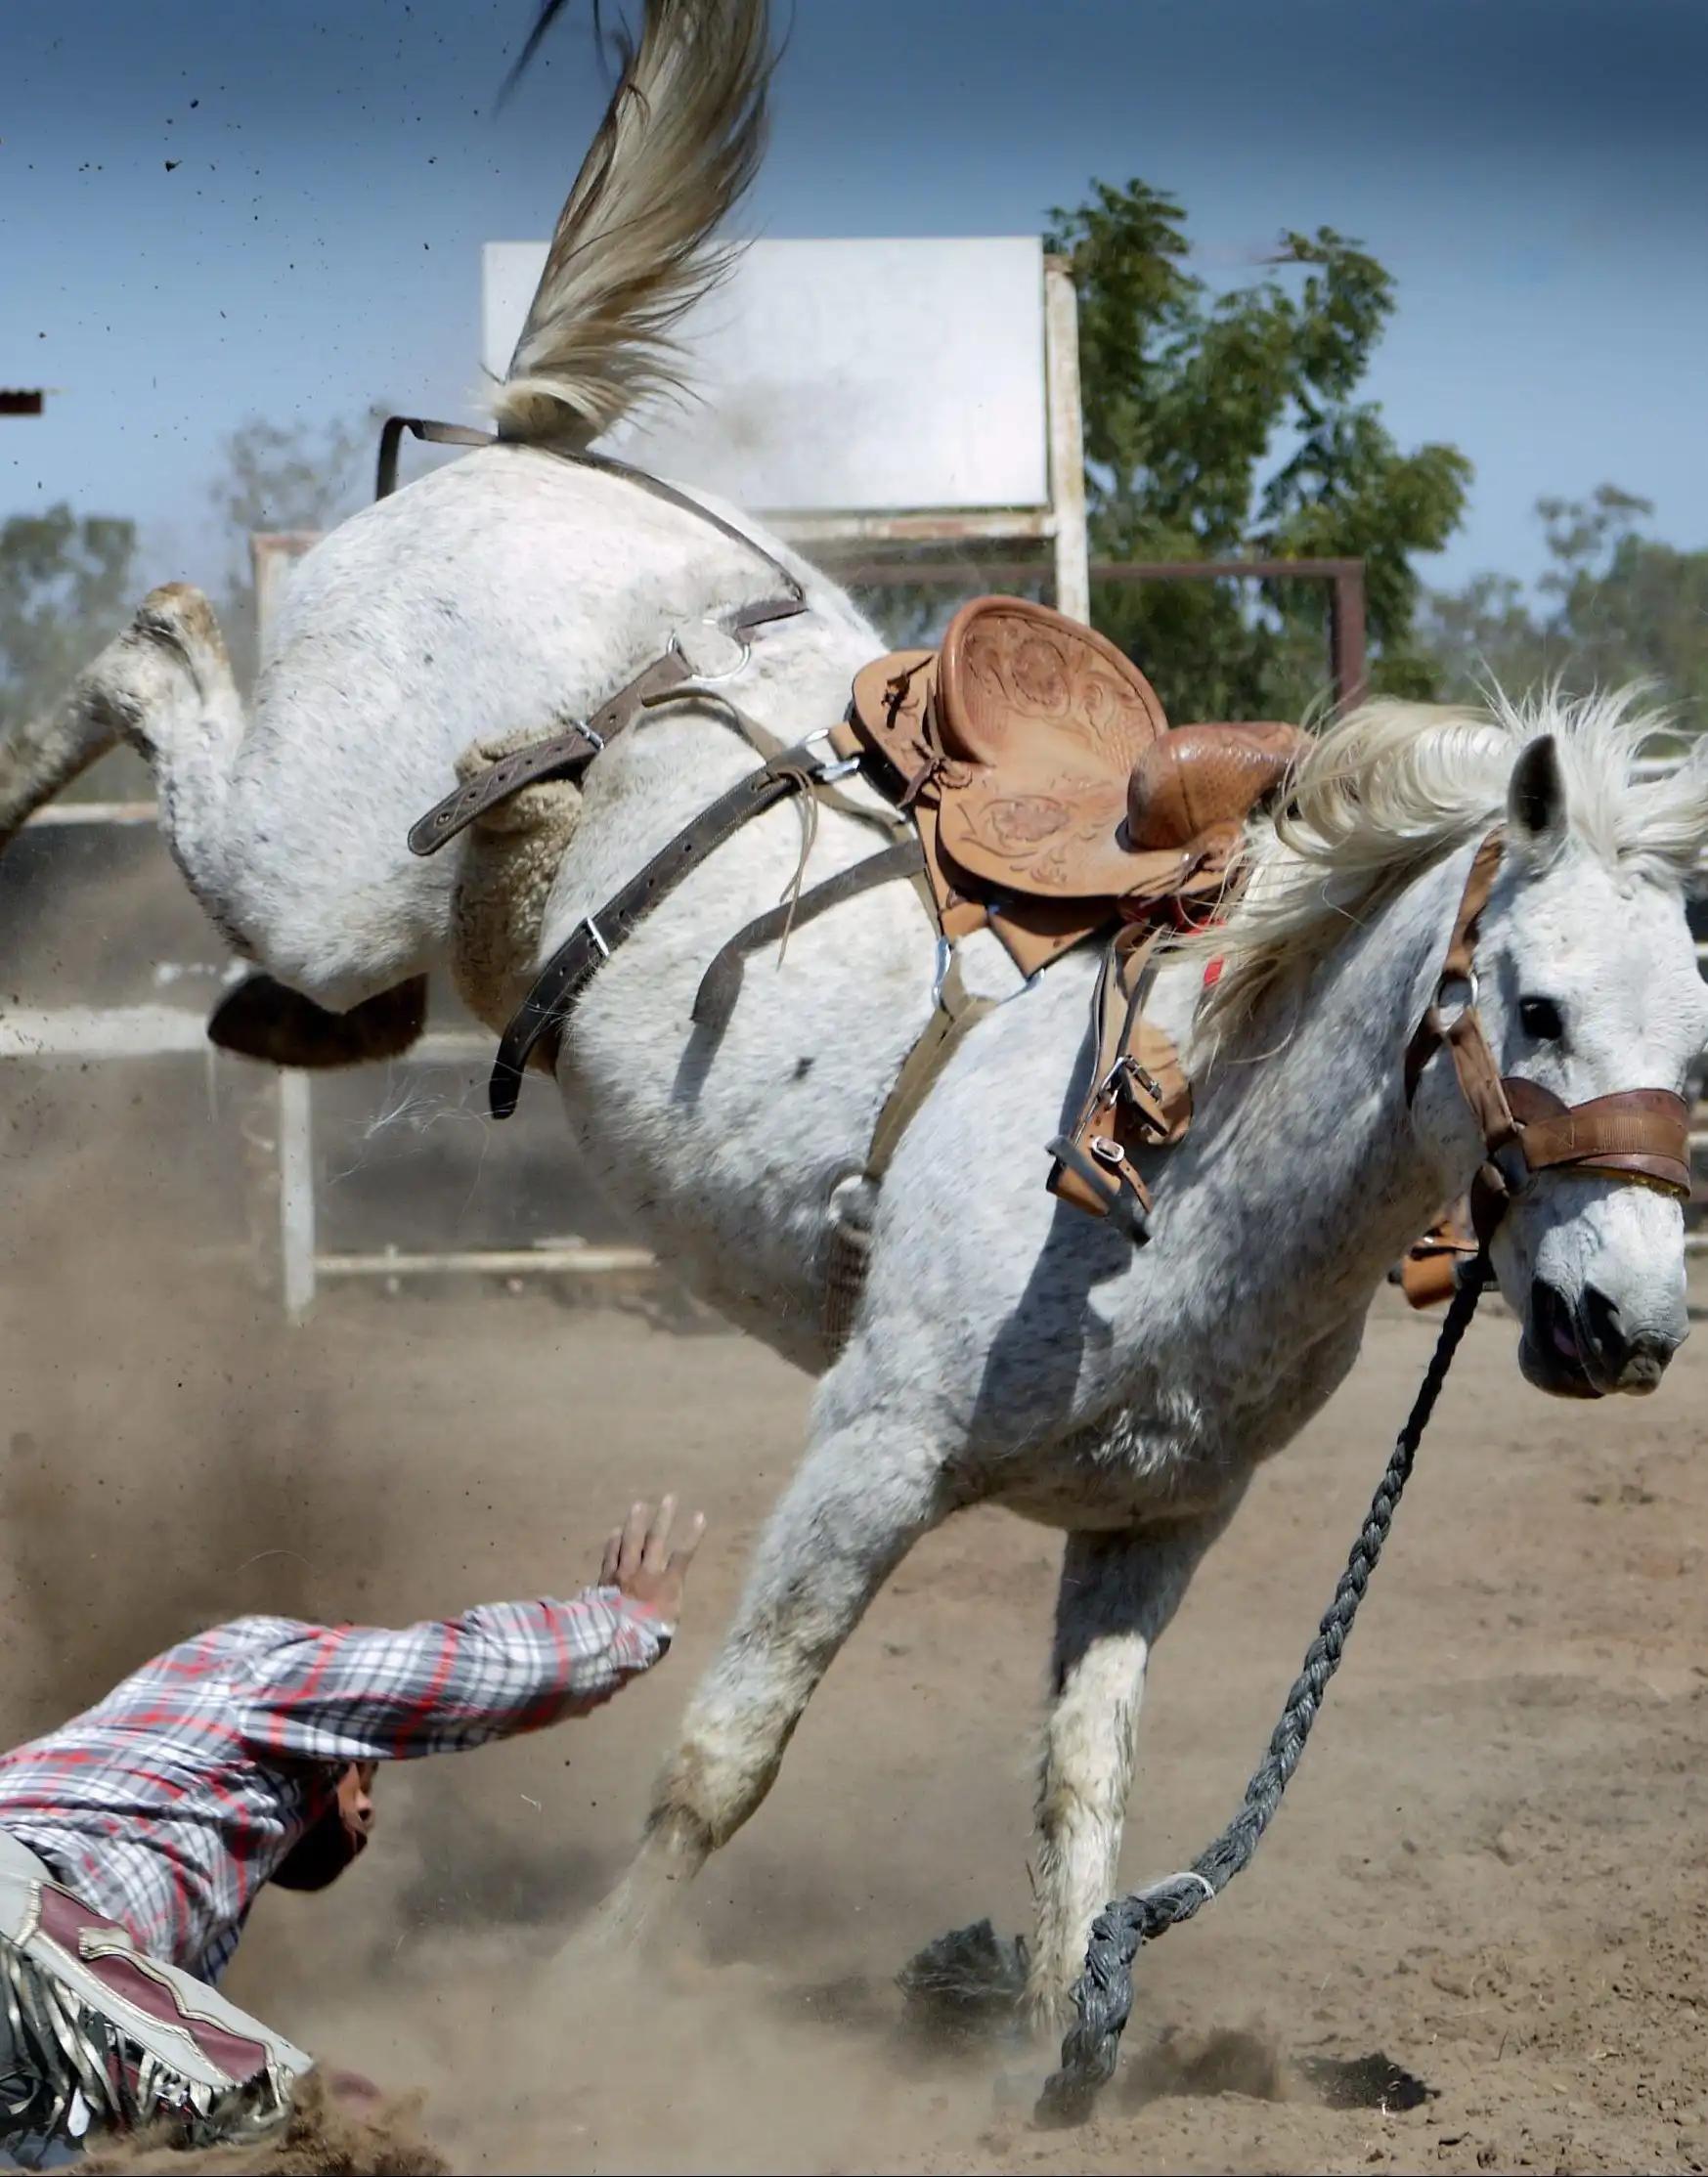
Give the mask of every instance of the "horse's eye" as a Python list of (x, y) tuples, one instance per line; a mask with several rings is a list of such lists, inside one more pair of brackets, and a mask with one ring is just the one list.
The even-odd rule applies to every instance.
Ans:
[(1558, 1007), (1550, 999), (1532, 996), (1521, 998), (1519, 1006), (1519, 1022), (1524, 1034), (1537, 1041), (1556, 1041), (1564, 1035), (1564, 1023)]

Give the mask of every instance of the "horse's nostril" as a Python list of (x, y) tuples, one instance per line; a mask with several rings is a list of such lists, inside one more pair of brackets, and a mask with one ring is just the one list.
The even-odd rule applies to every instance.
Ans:
[(1616, 1373), (1626, 1355), (1628, 1342), (1617, 1305), (1598, 1287), (1591, 1284), (1584, 1287), (1580, 1307), (1580, 1318), (1586, 1337), (1597, 1358), (1604, 1368)]
[(1581, 1368), (1585, 1357), (1582, 1350), (1586, 1335), (1566, 1299), (1555, 1286), (1539, 1277), (1533, 1279), (1530, 1295), (1530, 1318), (1534, 1336), (1541, 1347)]

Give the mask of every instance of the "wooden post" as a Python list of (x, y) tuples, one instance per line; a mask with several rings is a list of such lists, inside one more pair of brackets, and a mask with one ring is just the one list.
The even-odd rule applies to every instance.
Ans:
[[(288, 1320), (299, 1323), (312, 1307), (316, 1290), (316, 1214), (311, 1076), (305, 1071), (282, 1068), (278, 1072), (277, 1134), (279, 1231), (282, 1297)], [(250, 543), (255, 590), (257, 653), (265, 657), (278, 611), (296, 560), (319, 540), (315, 532), (253, 533)]]
[(312, 1111), (308, 1074), (301, 1070), (281, 1067), (278, 1072), (278, 1169), (283, 1299), (287, 1317), (299, 1323), (312, 1307), (316, 1290), (316, 1210), (314, 1185)]
[(1361, 562), (1336, 572), (1332, 581), (1330, 603), (1330, 664), (1337, 707), (1343, 711), (1364, 697), (1367, 683), (1365, 583)]
[(250, 533), (250, 550), (255, 600), (257, 656), (265, 657), (277, 614), (297, 560), (320, 541), (320, 532), (298, 531), (294, 532)]
[(1076, 295), (1067, 258), (1048, 255), (1044, 260), (1044, 324), (1046, 389), (1049, 437), (1048, 473), (1054, 523), (1054, 602), (1059, 612), (1089, 625), (1088, 540)]

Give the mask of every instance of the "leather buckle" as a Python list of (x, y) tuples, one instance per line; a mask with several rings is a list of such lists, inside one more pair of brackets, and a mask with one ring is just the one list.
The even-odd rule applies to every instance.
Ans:
[(1152, 1204), (1151, 1196), (1126, 1146), (1113, 1135), (1092, 1133), (1086, 1137), (1086, 1149), (1095, 1165), (1100, 1166), (1117, 1182), (1113, 1200), (1130, 1201), (1142, 1216), (1148, 1217)]
[(828, 753), (821, 759), (816, 760), (812, 775), (817, 783), (830, 784), (861, 770), (862, 759), (858, 754), (838, 756), (830, 728), (821, 728), (806, 736), (802, 746), (809, 749), (815, 743), (823, 742)]
[(1152, 1207), (1152, 1197), (1129, 1150), (1117, 1140), (1107, 1136), (1091, 1136), (1088, 1144), (1095, 1158), (1113, 1173), (1117, 1183), (1117, 1197), (1147, 1220)]
[(1123, 1054), (1111, 1069), (1099, 1094), (1109, 1102), (1123, 1105), (1148, 1132), (1160, 1139), (1167, 1135), (1169, 1128), (1161, 1085), (1140, 1062), (1129, 1054)]

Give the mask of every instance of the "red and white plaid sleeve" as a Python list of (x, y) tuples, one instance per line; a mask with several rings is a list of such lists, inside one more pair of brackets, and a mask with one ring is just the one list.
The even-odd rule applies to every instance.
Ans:
[(236, 1684), (239, 1733), (255, 1755), (331, 1762), (409, 1759), (468, 1748), (590, 1712), (657, 1661), (669, 1646), (670, 1630), (651, 1608), (609, 1587), (589, 1589), (570, 1599), (480, 1605), (456, 1618), (394, 1631), (358, 1627), (292, 1626), (254, 1658)]

